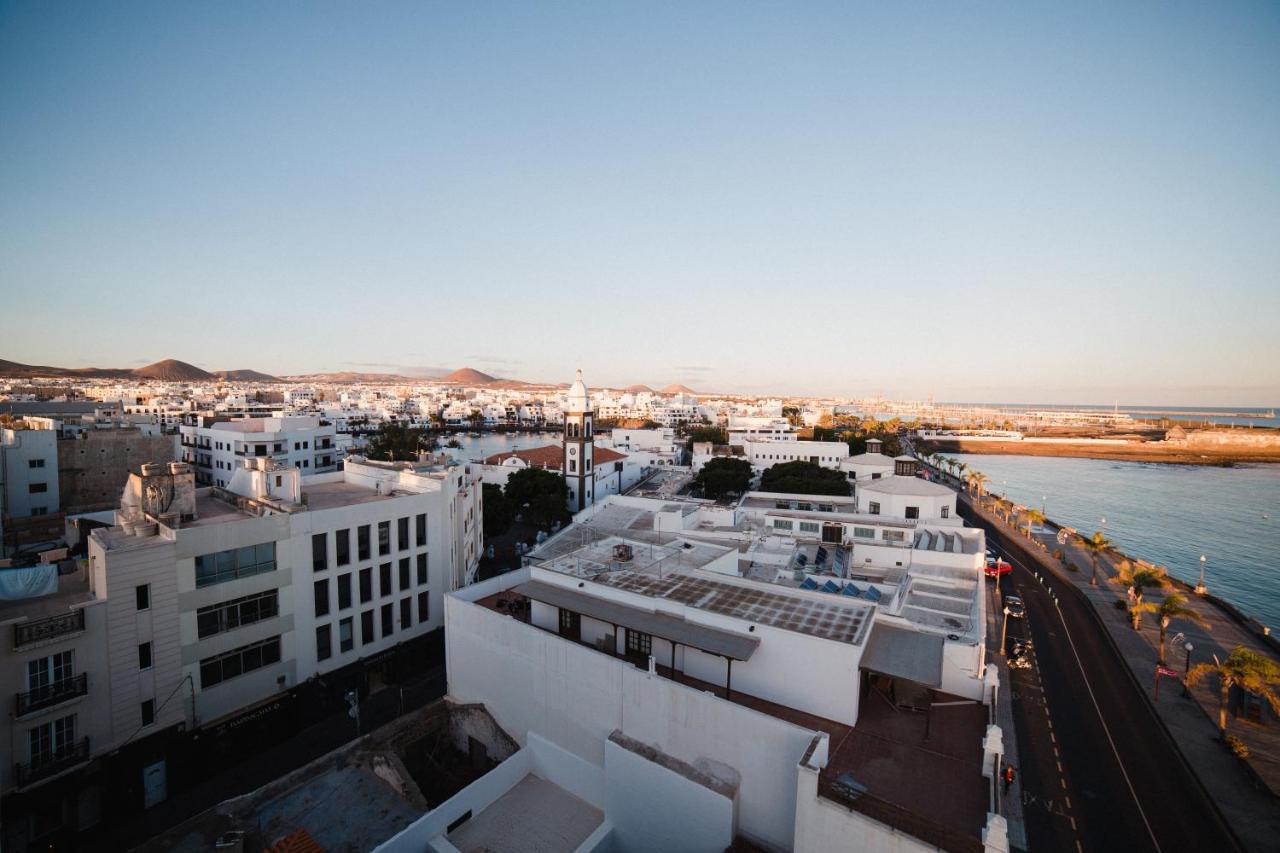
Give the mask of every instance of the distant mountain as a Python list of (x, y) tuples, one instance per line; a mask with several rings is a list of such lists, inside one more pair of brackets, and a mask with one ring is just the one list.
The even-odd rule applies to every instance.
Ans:
[(172, 359), (166, 359), (132, 371), (132, 375), (137, 378), (174, 382), (187, 381), (207, 381), (217, 378), (212, 374), (188, 363)]
[(465, 367), (454, 371), (443, 377), (439, 381), (466, 385), (484, 385), (497, 381), (495, 377), (469, 367)]
[(284, 381), (279, 378), (253, 370), (247, 369), (234, 370), (216, 371), (213, 375), (225, 381), (247, 381), (267, 383), (278, 383)]
[(682, 384), (671, 384), (663, 388), (661, 393), (666, 394), (675, 394), (679, 393), (693, 395), (697, 393), (690, 388)]
[(404, 383), (409, 384), (421, 383), (421, 379), (398, 374), (344, 371), (336, 372), (290, 375), (283, 376), (281, 381), (301, 382), (338, 383), (349, 382), (353, 383), (388, 384)]
[(642, 384), (636, 384), (627, 387), (624, 389), (626, 393), (654, 393), (654, 390), (649, 386)]

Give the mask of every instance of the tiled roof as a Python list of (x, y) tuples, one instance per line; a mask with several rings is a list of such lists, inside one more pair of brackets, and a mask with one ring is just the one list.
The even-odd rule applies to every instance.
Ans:
[[(500, 465), (512, 457), (521, 459), (531, 466), (557, 470), (562, 469), (563, 459), (563, 445), (557, 444), (523, 450), (518, 450), (501, 453), (490, 456), (485, 459), (485, 465)], [(594, 447), (593, 452), (594, 465), (598, 466), (627, 458), (626, 454), (602, 447)]]

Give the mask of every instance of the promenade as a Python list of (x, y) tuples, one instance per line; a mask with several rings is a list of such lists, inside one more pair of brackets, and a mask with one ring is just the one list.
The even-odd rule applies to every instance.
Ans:
[[(1245, 762), (1231, 754), (1220, 741), (1217, 727), (1218, 689), (1216, 677), (1205, 680), (1187, 696), (1179, 679), (1165, 678), (1156, 699), (1154, 681), (1159, 635), (1158, 622), (1146, 613), (1140, 631), (1133, 630), (1126, 611), (1115, 604), (1126, 599), (1126, 589), (1112, 582), (1123, 556), (1112, 552), (1100, 557), (1097, 587), (1091, 585), (1092, 562), (1087, 551), (1077, 543), (1057, 544), (1058, 528), (1050, 523), (1027, 536), (1024, 524), (1015, 529), (964, 491), (953, 477), (940, 475), (961, 490), (961, 501), (968, 514), (1023, 546), (1039, 565), (1042, 574), (1075, 587), (1093, 608), (1110, 641), (1186, 761), (1243, 845), (1250, 850), (1275, 850), (1280, 829), (1280, 723), (1261, 724), (1230, 716), (1227, 730), (1250, 746), (1250, 756)], [(1208, 623), (1208, 630), (1188, 620), (1172, 620), (1167, 634), (1171, 638), (1181, 633), (1184, 639), (1167, 650), (1167, 664), (1182, 676), (1186, 661), (1183, 643), (1193, 644), (1191, 665), (1224, 657), (1238, 645), (1276, 659), (1276, 652), (1263, 640), (1209, 601), (1187, 594), (1188, 604)], [(1144, 600), (1158, 604), (1171, 591), (1148, 591)], [(1061, 548), (1065, 561), (1051, 556)]]

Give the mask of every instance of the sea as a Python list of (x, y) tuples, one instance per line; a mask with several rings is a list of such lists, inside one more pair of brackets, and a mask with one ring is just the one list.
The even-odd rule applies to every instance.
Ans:
[(1138, 420), (1157, 420), (1161, 418), (1192, 423), (1205, 423), (1216, 426), (1261, 427), (1280, 428), (1280, 419), (1277, 415), (1277, 407), (1211, 407), (1192, 405), (1149, 406), (1118, 404), (1102, 404), (1070, 405), (1011, 403), (965, 403), (960, 405), (999, 409), (1005, 411), (1038, 411), (1045, 410), (1128, 414)]
[(1024, 505), (1044, 508), (1049, 519), (1088, 534), (1101, 529), (1125, 553), (1166, 567), (1171, 575), (1194, 585), (1199, 576), (1199, 556), (1206, 555), (1206, 584), (1209, 590), (1269, 626), (1280, 626), (1280, 464), (1242, 464), (1231, 467), (1197, 466), (1052, 457), (967, 454), (949, 454), (988, 477), (987, 489)]
[[(534, 433), (498, 433), (484, 432), (474, 436), (467, 433), (443, 434), (439, 437), (441, 451), (462, 462), (481, 460), (491, 455), (520, 449), (525, 450), (559, 443), (561, 439), (558, 430)], [(451, 440), (456, 440), (462, 447), (450, 448), (445, 445)]]

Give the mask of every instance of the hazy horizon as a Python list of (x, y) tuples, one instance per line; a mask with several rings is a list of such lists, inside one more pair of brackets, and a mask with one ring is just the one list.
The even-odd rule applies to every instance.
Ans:
[(210, 369), (254, 369), (274, 374), (399, 369), (452, 363), (540, 382), (568, 381), (580, 365), (595, 384), (673, 384), (736, 393), (959, 399), (1052, 399), (1066, 406), (1129, 399), (1153, 405), (1268, 406), (1280, 399), (1280, 97), (1280, 6), (1268, 3), (909, 7), (880, 4), (455, 6), (389, 2), (364, 9), (326, 1), (306, 4), (0, 4), (0, 333), (9, 356), (24, 363), (131, 367), (172, 356)]

